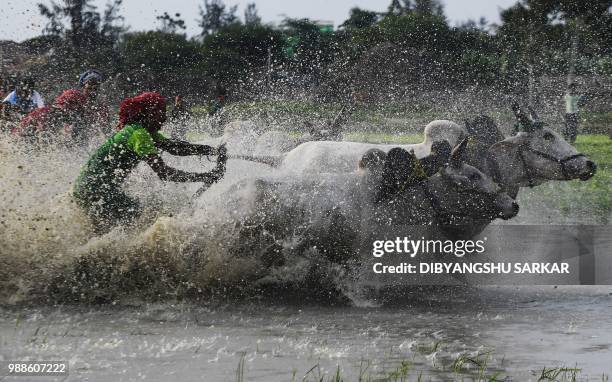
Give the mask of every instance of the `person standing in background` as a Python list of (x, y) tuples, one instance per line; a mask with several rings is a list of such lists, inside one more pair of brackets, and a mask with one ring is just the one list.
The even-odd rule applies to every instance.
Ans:
[(579, 108), (583, 106), (584, 98), (578, 94), (575, 83), (573, 82), (568, 85), (566, 94), (564, 98), (566, 111), (565, 118), (566, 123), (564, 133), (564, 138), (569, 142), (573, 144), (575, 141), (578, 133), (579, 125)]
[(190, 113), (181, 95), (176, 95), (174, 99), (174, 104), (170, 116), (170, 122), (175, 124), (174, 128), (172, 129), (171, 138), (178, 139), (185, 139), (187, 131), (187, 127), (186, 120), (190, 118)]
[(224, 108), (226, 104), (227, 100), (227, 91), (223, 85), (217, 84), (216, 89), (216, 94), (215, 98), (209, 106), (208, 111), (209, 118), (211, 122), (211, 131), (215, 134), (223, 134), (223, 128), (224, 122), (222, 119)]
[(4, 108), (5, 111), (14, 111), (24, 115), (29, 113), (37, 109), (41, 109), (45, 107), (45, 103), (43, 97), (34, 89), (35, 85), (33, 78), (26, 77), (17, 82), (14, 90), (7, 95), (3, 100)]
[(79, 84), (82, 90), (80, 91), (86, 100), (84, 107), (84, 112), (86, 120), (93, 124), (95, 129), (107, 136), (111, 133), (112, 129), (109, 128), (110, 113), (107, 103), (103, 101), (99, 95), (99, 87), (105, 79), (105, 76), (99, 71), (94, 69), (90, 69), (81, 74), (79, 78)]
[(227, 93), (226, 89), (221, 85), (217, 85), (216, 90), (216, 94), (215, 98), (211, 104), (209, 108), (209, 116), (213, 116), (221, 112), (224, 107), (226, 103)]

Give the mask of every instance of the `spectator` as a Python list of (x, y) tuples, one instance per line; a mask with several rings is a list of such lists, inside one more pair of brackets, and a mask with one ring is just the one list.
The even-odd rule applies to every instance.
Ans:
[(45, 107), (45, 103), (43, 97), (34, 89), (35, 85), (34, 80), (30, 78), (23, 78), (16, 84), (15, 89), (4, 98), (2, 102), (6, 111), (14, 111), (23, 115), (31, 112), (36, 109), (40, 109)]
[(565, 97), (565, 105), (566, 109), (565, 120), (566, 124), (564, 132), (564, 138), (569, 142), (573, 144), (575, 141), (578, 133), (579, 125), (579, 108), (583, 106), (584, 101), (584, 97), (578, 94), (575, 83), (573, 82), (569, 84)]

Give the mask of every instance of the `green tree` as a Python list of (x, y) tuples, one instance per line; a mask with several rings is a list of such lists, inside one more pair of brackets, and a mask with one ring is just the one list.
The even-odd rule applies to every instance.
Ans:
[(498, 45), (495, 37), (489, 33), (486, 28), (487, 25), (486, 20), (482, 19), (477, 22), (471, 20), (454, 29), (453, 34), (455, 45), (460, 47), (459, 56), (454, 62), (452, 69), (458, 84), (498, 86), (503, 61), (500, 57)]
[(399, 16), (407, 14), (411, 12), (411, 5), (410, 0), (392, 0), (387, 10), (387, 15), (392, 16)]
[(226, 6), (222, 0), (204, 0), (204, 7), (200, 6), (200, 16), (199, 25), (202, 30), (201, 35), (204, 36), (215, 33), (227, 26), (235, 23), (239, 23), (238, 17), (236, 15), (237, 6), (233, 6), (226, 10)]
[(454, 48), (454, 41), (452, 41), (452, 31), (444, 18), (433, 15), (425, 14), (412, 13), (402, 16), (388, 16), (376, 24), (368, 28), (356, 31), (353, 37), (355, 43), (362, 46), (366, 50), (382, 42), (389, 42), (401, 47), (409, 47), (413, 48), (434, 54), (442, 54), (449, 49)]
[(361, 9), (357, 7), (355, 7), (350, 10), (349, 17), (340, 27), (348, 30), (353, 29), (360, 29), (369, 27), (375, 24), (379, 20), (380, 16), (377, 12), (365, 10)]
[[(123, 17), (117, 14), (123, 0), (115, 0), (107, 4), (105, 11), (102, 15), (97, 11), (95, 6), (91, 5), (91, 0), (64, 0), (60, 4), (50, 0), (49, 5), (42, 3), (37, 4), (41, 15), (47, 18), (48, 22), (44, 30), (44, 33), (57, 36), (64, 36), (69, 39), (74, 47), (79, 50), (90, 49), (97, 46), (104, 45), (112, 45), (117, 42), (121, 33), (125, 31), (125, 27), (116, 23), (123, 21)], [(66, 19), (68, 19), (69, 29), (64, 25)]]
[(124, 65), (127, 70), (136, 70), (140, 68), (146, 68), (157, 73), (161, 73), (178, 69), (184, 69), (197, 64), (199, 59), (198, 45), (195, 42), (187, 40), (184, 35), (159, 31), (150, 31), (146, 32), (136, 32), (126, 34), (119, 48), (119, 53), (124, 59)]
[(244, 16), (245, 20), (245, 24), (250, 25), (256, 24), (260, 24), (261, 23), (261, 19), (258, 15), (257, 9), (255, 3), (249, 3), (246, 8), (245, 11)]
[(156, 18), (161, 24), (160, 31), (168, 33), (176, 33), (180, 30), (186, 30), (185, 21), (180, 18), (180, 13), (175, 13), (174, 17), (170, 16), (167, 12), (164, 12), (163, 15), (157, 16)]
[(267, 26), (254, 24), (244, 25), (236, 23), (223, 28), (216, 33), (205, 37), (202, 45), (203, 69), (205, 74), (225, 83), (235, 82), (246, 78), (253, 72), (264, 72), (269, 61), (279, 63), (283, 60), (282, 47), (282, 33)]
[(282, 27), (286, 37), (285, 42), (286, 53), (291, 59), (290, 63), (293, 70), (302, 73), (317, 75), (329, 64), (334, 60), (339, 51), (339, 47), (336, 40), (336, 34), (324, 31), (317, 25), (306, 19), (292, 19), (288, 18), (283, 21)]
[(54, 54), (48, 55), (44, 63), (37, 68), (42, 80), (54, 83), (61, 87), (67, 86), (66, 82), (68, 78), (75, 78), (79, 72), (88, 67), (94, 67), (111, 76), (120, 66), (120, 58), (116, 53), (116, 49), (121, 37), (127, 29), (123, 24), (123, 17), (118, 13), (123, 0), (113, 0), (107, 3), (106, 8), (100, 13), (90, 0), (63, 0), (37, 4), (40, 12), (48, 21), (43, 33), (51, 37), (53, 42)]
[(433, 15), (439, 17), (444, 17), (444, 12), (442, 3), (438, 0), (415, 0), (413, 8), (414, 12), (424, 14)]
[[(570, 81), (574, 72), (594, 69), (602, 56), (610, 53), (612, 34), (610, 8), (612, 0), (597, 0), (586, 2), (575, 0), (522, 0), (513, 6), (501, 12), (501, 23), (497, 32), (500, 45), (503, 49), (506, 72), (509, 83), (517, 87), (525, 87), (531, 102), (537, 102), (538, 79), (544, 74), (561, 74), (569, 72)], [(581, 61), (583, 68), (576, 68)]]

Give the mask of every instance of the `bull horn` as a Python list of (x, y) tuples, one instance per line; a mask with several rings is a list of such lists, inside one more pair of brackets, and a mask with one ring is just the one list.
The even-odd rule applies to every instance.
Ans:
[(532, 106), (528, 106), (528, 110), (530, 114), (532, 120), (535, 121), (539, 121), (540, 119), (537, 113)]
[(461, 164), (463, 160), (462, 158), (466, 150), (469, 138), (465, 138), (453, 149), (450, 155), (449, 162), (451, 166), (451, 167), (458, 168)]
[(536, 111), (530, 106), (528, 108), (532, 121), (532, 129), (535, 130), (540, 130), (543, 128), (544, 124), (540, 119)]
[[(520, 106), (519, 102), (512, 103), (512, 110), (518, 123), (519, 127), (519, 131), (528, 132), (532, 132), (534, 128), (534, 124), (532, 118), (525, 113)], [(528, 109), (531, 111), (531, 108)]]

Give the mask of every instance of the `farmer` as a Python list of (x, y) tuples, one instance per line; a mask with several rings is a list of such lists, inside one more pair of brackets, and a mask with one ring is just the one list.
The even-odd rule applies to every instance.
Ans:
[(32, 143), (37, 143), (66, 142), (72, 140), (72, 135), (80, 129), (75, 129), (74, 124), (78, 121), (82, 120), (83, 116), (84, 105), (86, 101), (84, 96), (78, 90), (70, 90), (64, 92), (54, 100), (53, 105), (37, 109), (22, 118), (19, 126), (13, 129), (11, 133), (15, 136), (28, 140)]
[(436, 141), (432, 143), (430, 155), (421, 159), (420, 160), (422, 166), (425, 173), (428, 177), (434, 175), (444, 164), (448, 162), (452, 149), (451, 145), (445, 139), (440, 141)]
[(60, 97), (65, 93), (70, 92), (79, 92), (82, 96), (82, 103), (73, 105), (77, 114), (73, 115), (77, 118), (70, 121), (73, 129), (70, 134), (75, 142), (80, 142), (88, 138), (95, 130), (102, 135), (109, 135), (112, 129), (109, 126), (109, 110), (107, 105), (99, 99), (99, 87), (104, 80), (104, 76), (100, 71), (93, 69), (89, 69), (82, 73), (79, 77), (78, 83), (81, 90), (76, 90), (72, 89), (64, 91)]
[(208, 109), (208, 114), (210, 121), (211, 132), (216, 135), (222, 133), (224, 121), (223, 120), (223, 113), (224, 109), (227, 99), (227, 91), (222, 85), (218, 84), (216, 88), (216, 95), (215, 99), (210, 105)]
[(38, 108), (39, 109), (45, 107), (44, 99), (42, 97), (34, 88), (35, 84), (32, 78), (24, 78), (16, 84), (15, 89), (6, 96), (2, 101), (5, 112), (13, 111), (22, 114), (27, 114)]
[(107, 106), (97, 101), (98, 88), (103, 79), (102, 75), (97, 70), (89, 70), (81, 74), (79, 81), (82, 90), (70, 89), (63, 92), (54, 100), (51, 106), (36, 110), (23, 117), (18, 128), (14, 129), (12, 133), (17, 136), (27, 137), (33, 140), (40, 140), (44, 137), (43, 141), (60, 141), (71, 144), (81, 144), (91, 136), (93, 131), (98, 130), (102, 135), (106, 135), (110, 130), (107, 128), (109, 119)]
[(211, 104), (208, 110), (210, 117), (214, 116), (223, 110), (225, 106), (227, 97), (227, 91), (223, 86), (219, 85), (216, 88), (216, 95), (215, 99)]
[(79, 84), (82, 89), (82, 93), (87, 99), (85, 110), (86, 118), (99, 126), (103, 133), (110, 134), (111, 132), (109, 122), (110, 114), (108, 106), (99, 96), (99, 87), (105, 79), (104, 75), (95, 69), (91, 69), (82, 73), (79, 79)]
[[(121, 129), (110, 138), (91, 156), (75, 183), (73, 193), (78, 205), (85, 210), (93, 223), (97, 232), (106, 232), (116, 225), (130, 223), (140, 215), (139, 203), (125, 194), (121, 188), (124, 181), (137, 164), (142, 161), (147, 163), (162, 180), (177, 182), (202, 182), (208, 185), (218, 181), (225, 173), (226, 150), (223, 144), (217, 148), (168, 139), (159, 132), (162, 125), (166, 120), (166, 102), (164, 97), (154, 92), (146, 92), (135, 97), (126, 99), (121, 103), (119, 114)], [(195, 173), (183, 171), (167, 166), (160, 155), (162, 150), (174, 155), (184, 156), (191, 155), (218, 155), (216, 168), (208, 173)]]
[(516, 118), (516, 122), (513, 127), (513, 133), (516, 134), (522, 131), (529, 131), (531, 128), (532, 121), (530, 117), (523, 111), (518, 101), (513, 101), (511, 105), (511, 109)]
[(186, 135), (187, 131), (187, 127), (186, 123), (185, 123), (190, 116), (190, 113), (181, 95), (176, 95), (174, 100), (174, 104), (170, 116), (170, 121), (176, 124), (171, 132), (171, 137), (175, 139), (184, 139)]
[(566, 109), (565, 120), (566, 124), (564, 132), (564, 138), (569, 142), (573, 144), (575, 141), (578, 133), (579, 125), (579, 121), (578, 117), (579, 107), (583, 106), (584, 101), (584, 97), (578, 94), (576, 88), (576, 84), (573, 82), (569, 84), (565, 97), (565, 103)]
[(382, 171), (382, 182), (377, 196), (375, 202), (382, 202), (391, 199), (393, 195), (400, 194), (408, 188), (414, 186), (427, 179), (427, 177), (419, 161), (413, 151), (409, 152), (401, 148), (392, 148), (387, 154)]
[(172, 111), (170, 116), (170, 120), (174, 122), (184, 122), (189, 116), (189, 111), (181, 95), (176, 95), (174, 99), (174, 103)]

